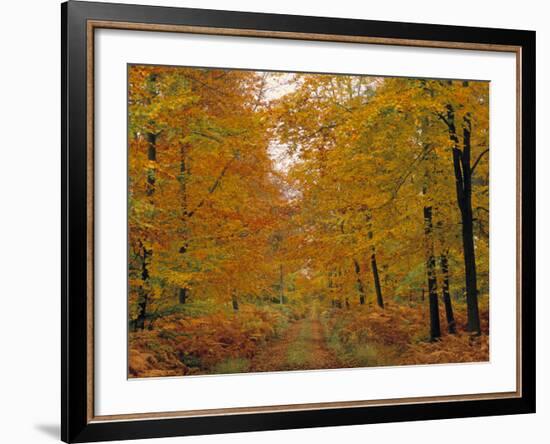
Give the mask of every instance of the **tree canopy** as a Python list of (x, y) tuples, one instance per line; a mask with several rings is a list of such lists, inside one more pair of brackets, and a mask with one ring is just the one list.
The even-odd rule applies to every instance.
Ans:
[[(129, 65), (128, 84), (128, 214), (130, 374), (140, 376), (232, 371), (218, 366), (230, 359), (254, 360), (298, 320), (311, 317), (314, 323), (295, 334), (324, 337), (336, 355), (337, 366), (374, 365), (357, 357), (366, 339), (380, 345), (378, 352), (387, 356), (378, 363), (400, 364), (426, 362), (488, 359), (489, 185), (489, 83), (474, 81), (268, 72), (159, 66)], [(265, 370), (265, 366), (247, 363), (238, 368), (244, 371)]]

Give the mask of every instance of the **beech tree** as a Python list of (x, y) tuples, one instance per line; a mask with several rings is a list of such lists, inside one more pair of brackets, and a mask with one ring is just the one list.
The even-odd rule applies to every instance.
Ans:
[(296, 73), (273, 73), (225, 69), (134, 65), (128, 67), (128, 286), (130, 374), (156, 376), (213, 372), (236, 362), (252, 371), (264, 368), (254, 360), (273, 351), (271, 369), (310, 368), (305, 364), (275, 364), (293, 355), (286, 347), (313, 347), (324, 367), (479, 361), (488, 357), (489, 177), (489, 87), (486, 82)]

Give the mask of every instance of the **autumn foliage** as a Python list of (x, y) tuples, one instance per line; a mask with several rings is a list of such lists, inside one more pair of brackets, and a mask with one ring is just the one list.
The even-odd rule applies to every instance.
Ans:
[(228, 316), (225, 312), (220, 312), (198, 317), (190, 317), (182, 315), (170, 315), (163, 318), (155, 330), (138, 332), (133, 336), (130, 351), (130, 365), (129, 372), (131, 376), (161, 376), (195, 374), (201, 370), (214, 370), (217, 363), (234, 358), (252, 358), (258, 348), (279, 335), (284, 327), (285, 321), (282, 314), (276, 311), (261, 310), (249, 305), (242, 309), (238, 316)]
[(129, 65), (128, 70), (128, 249), (129, 377), (168, 376), (300, 369), (486, 361), (488, 357), (489, 189), (489, 86), (487, 82), (370, 77), (364, 76), (280, 73), (162, 66)]

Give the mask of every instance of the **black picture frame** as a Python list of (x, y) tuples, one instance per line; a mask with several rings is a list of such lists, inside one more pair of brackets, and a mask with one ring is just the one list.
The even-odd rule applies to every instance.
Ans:
[[(528, 31), (343, 19), (161, 7), (70, 1), (61, 5), (62, 102), (62, 276), (62, 386), (61, 437), (64, 442), (82, 442), (146, 438), (314, 427), (531, 413), (535, 410), (535, 31)], [(89, 414), (89, 375), (93, 370), (88, 359), (91, 315), (87, 301), (89, 275), (88, 220), (89, 216), (88, 195), (87, 121), (89, 112), (87, 106), (87, 24), (90, 20), (237, 29), (339, 36), (350, 36), (419, 41), (457, 42), (491, 45), (511, 45), (521, 48), (521, 112), (526, 118), (521, 119), (520, 162), (521, 192), (520, 197), (521, 219), (521, 331), (521, 396), (509, 398), (379, 405), (371, 406), (221, 415), (109, 421), (95, 421)]]

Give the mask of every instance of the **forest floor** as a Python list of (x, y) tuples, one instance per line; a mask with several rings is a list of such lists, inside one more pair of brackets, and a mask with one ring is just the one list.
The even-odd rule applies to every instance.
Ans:
[(264, 349), (254, 356), (250, 363), (248, 372), (280, 371), (318, 369), (337, 368), (341, 365), (333, 352), (328, 348), (322, 325), (319, 319), (314, 313), (305, 318), (295, 322), (289, 327), (281, 338), (266, 345)]
[(473, 336), (467, 333), (466, 304), (456, 302), (455, 315), (458, 334), (448, 334), (443, 322), (441, 339), (432, 343), (429, 339), (429, 329), (425, 304), (406, 305), (388, 302), (384, 310), (371, 305), (349, 309), (325, 309), (317, 304), (304, 310), (292, 310), (287, 306), (269, 306), (260, 308), (250, 304), (243, 304), (237, 313), (225, 311), (201, 315), (189, 316), (174, 314), (158, 321), (154, 328), (130, 333), (129, 377), (151, 377), (281, 371), (431, 364), (489, 361), (489, 329), (488, 300), (484, 299), (480, 305), (482, 336)]

